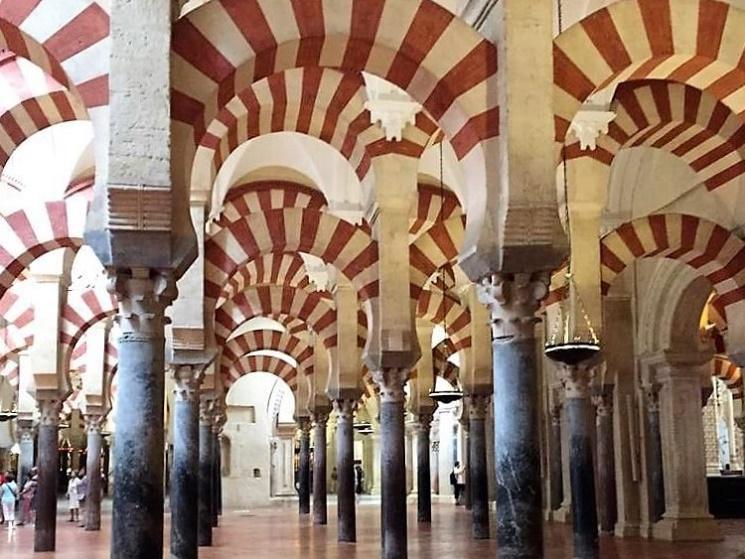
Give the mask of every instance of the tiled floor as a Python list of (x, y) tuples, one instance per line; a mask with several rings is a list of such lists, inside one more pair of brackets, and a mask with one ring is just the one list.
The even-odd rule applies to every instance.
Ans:
[[(335, 509), (330, 510), (331, 523), (325, 527), (314, 527), (309, 518), (300, 519), (293, 505), (279, 504), (271, 508), (247, 512), (228, 512), (221, 518), (221, 527), (215, 531), (215, 547), (200, 549), (200, 559), (243, 557), (255, 559), (350, 559), (379, 557), (379, 504), (363, 502), (358, 511), (358, 544), (340, 544), (336, 543)], [(471, 541), (468, 512), (450, 505), (440, 504), (434, 506), (432, 527), (416, 525), (414, 507), (410, 507), (410, 559), (443, 559), (461, 557), (497, 557), (495, 541), (475, 542)], [(722, 525), (727, 536), (722, 543), (701, 545), (674, 545), (634, 540), (603, 539), (601, 543), (601, 559), (745, 559), (745, 522), (732, 522)], [(19, 527), (15, 538), (9, 544), (6, 531), (0, 532), (0, 559), (67, 558), (103, 559), (108, 557), (108, 529), (110, 516), (104, 517), (104, 530), (99, 533), (86, 532), (59, 519), (57, 553), (32, 554), (33, 531), (30, 527)], [(549, 525), (546, 535), (546, 559), (571, 559), (569, 532), (565, 526)]]

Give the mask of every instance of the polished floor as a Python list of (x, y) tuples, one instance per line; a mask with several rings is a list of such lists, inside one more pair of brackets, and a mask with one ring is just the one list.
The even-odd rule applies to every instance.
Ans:
[[(358, 509), (358, 544), (340, 544), (336, 543), (335, 509), (330, 510), (331, 523), (325, 527), (314, 527), (309, 518), (299, 518), (293, 504), (278, 504), (271, 508), (248, 511), (227, 512), (221, 519), (221, 527), (215, 531), (215, 547), (200, 549), (200, 559), (247, 557), (254, 559), (350, 559), (379, 557), (379, 504), (374, 502), (364, 503)], [(416, 525), (414, 508), (410, 506), (410, 559), (428, 559), (498, 557), (495, 540), (477, 542), (471, 541), (468, 512), (450, 505), (438, 504), (434, 506), (432, 527)], [(638, 540), (622, 540), (603, 538), (601, 542), (601, 559), (745, 559), (745, 522), (723, 523), (726, 538), (722, 543), (701, 545), (691, 544), (674, 545)], [(99, 533), (86, 532), (59, 517), (57, 553), (32, 553), (33, 530), (29, 527), (19, 527), (9, 543), (7, 530), (0, 532), (0, 559), (80, 558), (99, 559), (108, 558), (108, 528), (110, 517), (107, 513), (104, 519), (104, 530)], [(568, 529), (559, 525), (548, 525), (546, 533), (546, 559), (568, 559), (572, 557)]]

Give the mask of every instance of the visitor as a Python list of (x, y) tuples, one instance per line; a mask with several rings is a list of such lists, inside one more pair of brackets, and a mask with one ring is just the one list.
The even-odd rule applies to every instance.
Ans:
[(335, 494), (337, 490), (337, 482), (338, 478), (337, 469), (335, 465), (332, 469), (331, 474), (331, 494)]
[[(78, 490), (80, 509), (80, 516), (85, 519), (85, 509), (88, 493), (88, 479), (85, 470), (81, 468), (78, 473), (78, 478), (80, 482)], [(86, 522), (82, 519), (79, 523), (79, 527), (84, 527)]]
[(67, 495), (69, 502), (70, 517), (67, 522), (75, 522), (79, 521), (80, 490), (81, 484), (80, 478), (76, 475), (71, 475), (68, 484)]
[(26, 523), (33, 523), (33, 519), (32, 514), (34, 509), (33, 506), (35, 500), (35, 496), (38, 483), (35, 469), (32, 469), (27, 478), (20, 493), (20, 499), (21, 503), (20, 512), (20, 518), (17, 524), (20, 527)]
[(362, 495), (364, 491), (364, 471), (359, 461), (357, 461), (354, 466), (355, 474), (355, 484), (356, 502), (359, 504)]
[(18, 485), (16, 484), (14, 475), (11, 473), (7, 473), (4, 478), (4, 482), (0, 487), (0, 502), (2, 506), (3, 517), (9, 531), (9, 539), (15, 528), (15, 511), (16, 505), (19, 495)]
[(461, 465), (459, 461), (456, 461), (450, 475), (450, 482), (453, 487), (454, 497), (456, 505), (462, 505), (463, 503), (461, 497), (463, 496), (465, 488), (465, 467)]

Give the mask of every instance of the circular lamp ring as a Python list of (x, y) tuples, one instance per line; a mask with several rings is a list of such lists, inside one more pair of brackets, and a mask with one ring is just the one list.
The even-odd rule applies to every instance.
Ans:
[(545, 349), (545, 355), (551, 360), (571, 366), (591, 359), (597, 355), (600, 351), (599, 343), (576, 341), (551, 345), (547, 345)]
[(464, 394), (458, 390), (440, 390), (438, 391), (432, 391), (429, 395), (431, 399), (439, 403), (445, 404), (449, 404), (462, 399)]
[(372, 426), (370, 422), (364, 421), (360, 421), (362, 422), (358, 422), (354, 423), (353, 428), (358, 431), (364, 431), (362, 430), (372, 429)]

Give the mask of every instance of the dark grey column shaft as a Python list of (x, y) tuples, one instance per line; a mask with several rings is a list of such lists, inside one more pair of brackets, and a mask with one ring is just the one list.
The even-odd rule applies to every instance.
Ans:
[(55, 400), (43, 400), (39, 402), (41, 414), (41, 420), (38, 433), (38, 484), (35, 498), (36, 508), (36, 519), (34, 537), (34, 552), (54, 551), (56, 542), (57, 488), (59, 452), (58, 429), (60, 402)]
[(420, 413), (417, 429), (417, 518), (418, 522), (431, 523), (432, 519), (431, 506), (431, 481), (430, 458), (430, 432), (432, 417), (432, 413)]
[(171, 279), (147, 270), (135, 270), (132, 275), (122, 274), (116, 278), (115, 286), (120, 300), (119, 324), (121, 331), (118, 348), (118, 402), (126, 404), (117, 406), (116, 419), (116, 434), (113, 448), (115, 465), (114, 476), (114, 497), (110, 559), (160, 559), (163, 555), (164, 420), (164, 308), (175, 297), (175, 285)]
[(564, 406), (567, 416), (570, 435), (570, 476), (572, 496), (574, 559), (596, 559), (598, 555), (598, 524), (593, 461), (592, 432), (594, 425), (591, 401), (588, 393), (581, 396), (566, 397)]
[(101, 499), (102, 495), (101, 478), (101, 456), (102, 440), (101, 429), (104, 417), (87, 415), (86, 419), (87, 439), (87, 452), (86, 469), (88, 484), (85, 505), (85, 531), (99, 531), (101, 526)]
[(173, 418), (173, 451), (170, 479), (171, 534), (170, 549), (171, 559), (196, 559), (198, 555), (198, 543), (197, 539), (198, 525), (199, 463), (199, 378), (200, 372), (194, 365), (177, 366), (174, 373), (176, 378)]
[(310, 418), (304, 417), (299, 419), (300, 439), (299, 472), (299, 482), (298, 486), (299, 500), (299, 514), (304, 515), (310, 513), (310, 429), (311, 427)]
[(405, 448), (404, 395), (403, 384), (399, 385), (400, 372), (396, 371), (392, 375), (381, 375), (392, 379), (389, 386), (381, 386), (380, 403), (381, 451), (382, 501), (382, 520), (383, 546), (382, 559), (407, 559), (407, 525)]
[(221, 478), (220, 469), (220, 455), (219, 430), (219, 426), (213, 424), (212, 429), (212, 500), (211, 504), (212, 522), (213, 528), (218, 527), (219, 521), (219, 498)]
[(485, 421), (487, 408), (489, 400), (488, 396), (473, 395), (469, 399), (469, 447), (470, 453), (468, 459), (471, 484), (472, 513), (473, 519), (472, 532), (474, 539), (488, 539), (490, 534), (489, 523), (488, 478), (486, 448), (486, 430)]
[(338, 399), (333, 402), (337, 414), (336, 437), (337, 489), (338, 508), (337, 512), (338, 522), (338, 541), (343, 542), (356, 542), (355, 482), (354, 461), (354, 437), (353, 428), (354, 412), (356, 408), (356, 402), (351, 399)]
[(541, 478), (539, 452), (539, 437), (537, 412), (538, 392), (538, 380), (536, 360), (536, 345), (533, 337), (500, 343), (496, 341), (493, 345), (494, 394), (495, 465), (497, 472), (497, 536), (501, 559), (535, 559), (543, 557)]
[(664, 483), (662, 446), (660, 428), (659, 401), (659, 386), (655, 385), (646, 389), (647, 417), (647, 470), (649, 482), (650, 502), (650, 522), (654, 523), (661, 519), (666, 509)]
[[(216, 458), (215, 462), (216, 466), (216, 473), (215, 477), (216, 487), (215, 496), (217, 505), (216, 510), (218, 516), (222, 516), (223, 511), (222, 470), (222, 455), (221, 448), (222, 450), (220, 434), (217, 436), (216, 443)], [(221, 425), (220, 429), (222, 429)]]
[(470, 460), (471, 450), (471, 441), (470, 424), (467, 416), (462, 424), (464, 431), (464, 439), (465, 485), (463, 499), (464, 497), (464, 505), (466, 510), (472, 511), (472, 473)]
[(556, 405), (551, 409), (550, 428), (549, 460), (550, 478), (550, 510), (555, 511), (560, 508), (564, 498), (563, 491), (562, 443), (561, 424), (561, 405)]
[(313, 480), (313, 514), (314, 524), (321, 525), (326, 525), (328, 521), (327, 506), (327, 439), (326, 435), (328, 415), (326, 411), (320, 412), (316, 411), (314, 415), (315, 426), (314, 427), (314, 457)]
[(616, 487), (613, 424), (613, 394), (612, 387), (604, 387), (604, 392), (595, 399), (596, 406), (597, 444), (597, 487), (599, 492), (598, 499), (598, 512), (600, 531), (607, 533), (613, 533), (617, 519)]
[(212, 431), (211, 402), (203, 400), (200, 405), (199, 440), (199, 472), (198, 495), (198, 546), (212, 546), (212, 503), (213, 465), (212, 450), (213, 442)]

